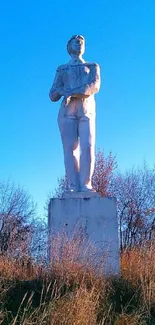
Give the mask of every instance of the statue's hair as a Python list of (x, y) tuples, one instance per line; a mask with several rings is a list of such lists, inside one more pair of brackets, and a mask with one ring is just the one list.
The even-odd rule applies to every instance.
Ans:
[(83, 39), (81, 40), (85, 41), (85, 38), (81, 35), (73, 35), (69, 40), (67, 44), (67, 50), (70, 55), (71, 53), (71, 44), (73, 39)]

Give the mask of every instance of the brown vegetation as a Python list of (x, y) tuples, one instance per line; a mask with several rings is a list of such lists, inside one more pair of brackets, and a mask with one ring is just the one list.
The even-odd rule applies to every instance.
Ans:
[[(116, 277), (107, 278), (102, 275), (94, 259), (93, 247), (89, 243), (88, 245), (78, 237), (69, 239), (64, 235), (62, 244), (62, 234), (54, 240), (55, 254), (53, 253), (50, 266), (36, 264), (30, 259), (12, 259), (2, 256), (0, 257), (0, 300), (1, 304), (0, 315), (0, 324), (7, 325), (14, 325), (18, 324), (29, 325), (98, 325), (138, 325), (155, 324), (155, 246), (146, 244), (143, 248), (138, 248), (123, 252), (121, 258), (121, 275)], [(60, 245), (61, 247), (61, 256), (60, 253)]]

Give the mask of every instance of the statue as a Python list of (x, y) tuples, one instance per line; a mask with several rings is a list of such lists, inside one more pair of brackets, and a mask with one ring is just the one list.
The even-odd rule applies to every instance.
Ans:
[[(98, 92), (100, 87), (100, 70), (98, 64), (95, 63), (85, 62), (82, 56), (85, 49), (85, 40), (83, 36), (79, 35), (73, 35), (67, 44), (67, 50), (72, 59), (66, 64), (62, 65), (57, 68), (56, 75), (49, 95), (51, 100), (54, 102), (63, 97), (58, 116), (58, 123), (61, 135), (63, 147), (65, 168), (70, 187), (70, 192), (87, 191), (94, 191), (92, 187), (91, 181), (94, 170), (95, 156), (95, 105), (94, 94)], [(77, 150), (80, 146), (79, 157), (77, 157)]]

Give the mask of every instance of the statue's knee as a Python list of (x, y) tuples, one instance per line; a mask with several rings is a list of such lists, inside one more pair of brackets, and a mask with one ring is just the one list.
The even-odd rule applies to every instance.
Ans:
[(64, 145), (64, 151), (68, 153), (73, 153), (73, 152), (75, 149), (75, 145), (73, 144), (69, 144), (71, 145), (68, 144), (66, 145)]
[(86, 143), (83, 143), (81, 147), (81, 151), (91, 151), (93, 148), (92, 144), (88, 142), (84, 142)]

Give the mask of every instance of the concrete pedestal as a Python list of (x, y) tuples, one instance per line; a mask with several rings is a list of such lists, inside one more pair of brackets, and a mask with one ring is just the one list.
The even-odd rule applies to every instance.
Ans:
[(64, 230), (64, 228), (67, 233), (69, 237), (77, 227), (81, 227), (84, 231), (86, 238), (91, 241), (100, 252), (100, 257), (104, 259), (103, 268), (103, 273), (106, 275), (114, 275), (119, 274), (120, 267), (119, 262), (119, 252), (118, 231), (118, 227), (116, 206), (116, 202), (115, 198), (105, 197), (101, 197), (95, 193), (76, 193), (64, 196), (62, 199), (55, 198), (50, 200), (48, 220), (49, 224), (49, 232), (50, 238)]

